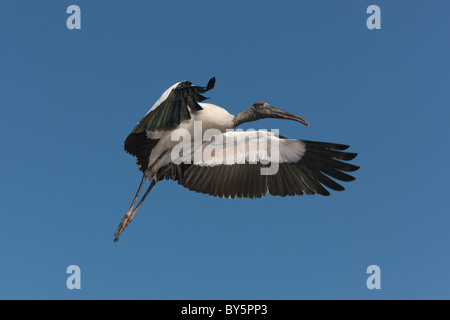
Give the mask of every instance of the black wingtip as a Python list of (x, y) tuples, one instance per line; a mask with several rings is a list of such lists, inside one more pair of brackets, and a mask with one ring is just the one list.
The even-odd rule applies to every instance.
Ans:
[(207, 85), (205, 90), (208, 91), (214, 88), (215, 82), (216, 81), (215, 77), (212, 77), (209, 81)]

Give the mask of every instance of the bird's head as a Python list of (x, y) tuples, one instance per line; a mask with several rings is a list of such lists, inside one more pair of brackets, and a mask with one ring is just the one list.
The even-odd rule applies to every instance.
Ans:
[(257, 119), (268, 118), (285, 119), (297, 121), (307, 126), (310, 124), (303, 118), (283, 110), (275, 107), (267, 103), (263, 102), (256, 102), (250, 109), (251, 111)]

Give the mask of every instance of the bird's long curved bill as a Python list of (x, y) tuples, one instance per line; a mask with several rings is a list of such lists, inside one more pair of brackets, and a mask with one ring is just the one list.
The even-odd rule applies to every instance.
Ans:
[(273, 107), (272, 111), (275, 117), (278, 118), (282, 119), (293, 120), (301, 123), (309, 127), (310, 126), (308, 122), (304, 118), (275, 107)]

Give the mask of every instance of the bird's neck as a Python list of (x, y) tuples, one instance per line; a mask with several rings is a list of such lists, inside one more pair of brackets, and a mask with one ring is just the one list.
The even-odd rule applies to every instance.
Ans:
[(244, 123), (254, 121), (259, 119), (259, 118), (252, 108), (250, 108), (236, 115), (233, 119), (234, 128), (235, 128), (241, 124)]

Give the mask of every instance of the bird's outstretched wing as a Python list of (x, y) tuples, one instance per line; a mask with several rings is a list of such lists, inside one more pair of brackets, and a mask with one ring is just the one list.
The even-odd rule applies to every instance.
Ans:
[[(350, 146), (339, 144), (287, 139), (272, 135), (266, 135), (265, 139), (269, 141), (269, 145), (277, 139), (279, 147), (278, 169), (275, 174), (261, 175), (261, 168), (269, 168), (272, 164), (263, 162), (268, 160), (267, 153), (260, 148), (267, 148), (267, 143), (257, 149), (258, 155), (252, 155), (248, 152), (251, 139), (238, 141), (233, 148), (225, 147), (226, 156), (216, 154), (201, 162), (187, 166), (182, 178), (178, 180), (180, 184), (191, 190), (219, 197), (232, 198), (258, 198), (268, 194), (281, 196), (292, 195), (312, 194), (329, 195), (329, 191), (325, 187), (339, 191), (345, 189), (331, 178), (342, 181), (353, 181), (354, 177), (344, 172), (356, 171), (360, 167), (344, 162), (354, 159), (357, 155), (356, 153), (342, 152)], [(203, 146), (203, 150), (214, 143), (206, 142)], [(237, 134), (233, 132), (224, 134), (228, 135)], [(235, 158), (234, 163), (228, 154)], [(238, 152), (239, 156), (232, 156)], [(210, 148), (207, 153), (214, 148)]]
[(179, 125), (181, 121), (190, 119), (190, 114), (188, 106), (192, 112), (194, 112), (202, 109), (198, 103), (208, 99), (201, 94), (214, 88), (215, 78), (211, 78), (206, 87), (194, 86), (188, 81), (179, 82), (176, 87), (171, 90), (166, 99), (154, 106), (152, 108), (136, 126), (131, 133), (133, 134), (140, 133), (147, 131), (158, 130), (172, 129)]
[(198, 103), (207, 99), (202, 94), (213, 88), (215, 83), (215, 78), (211, 78), (206, 87), (194, 86), (188, 81), (181, 82), (170, 88), (165, 93), (135, 127), (126, 139), (124, 143), (124, 149), (130, 154), (137, 157), (137, 163), (141, 171), (145, 171), (148, 166), (149, 157), (152, 150), (159, 140), (151, 135), (151, 131), (161, 131), (173, 129), (179, 125), (181, 121), (190, 119), (190, 112), (194, 112), (202, 109)]

